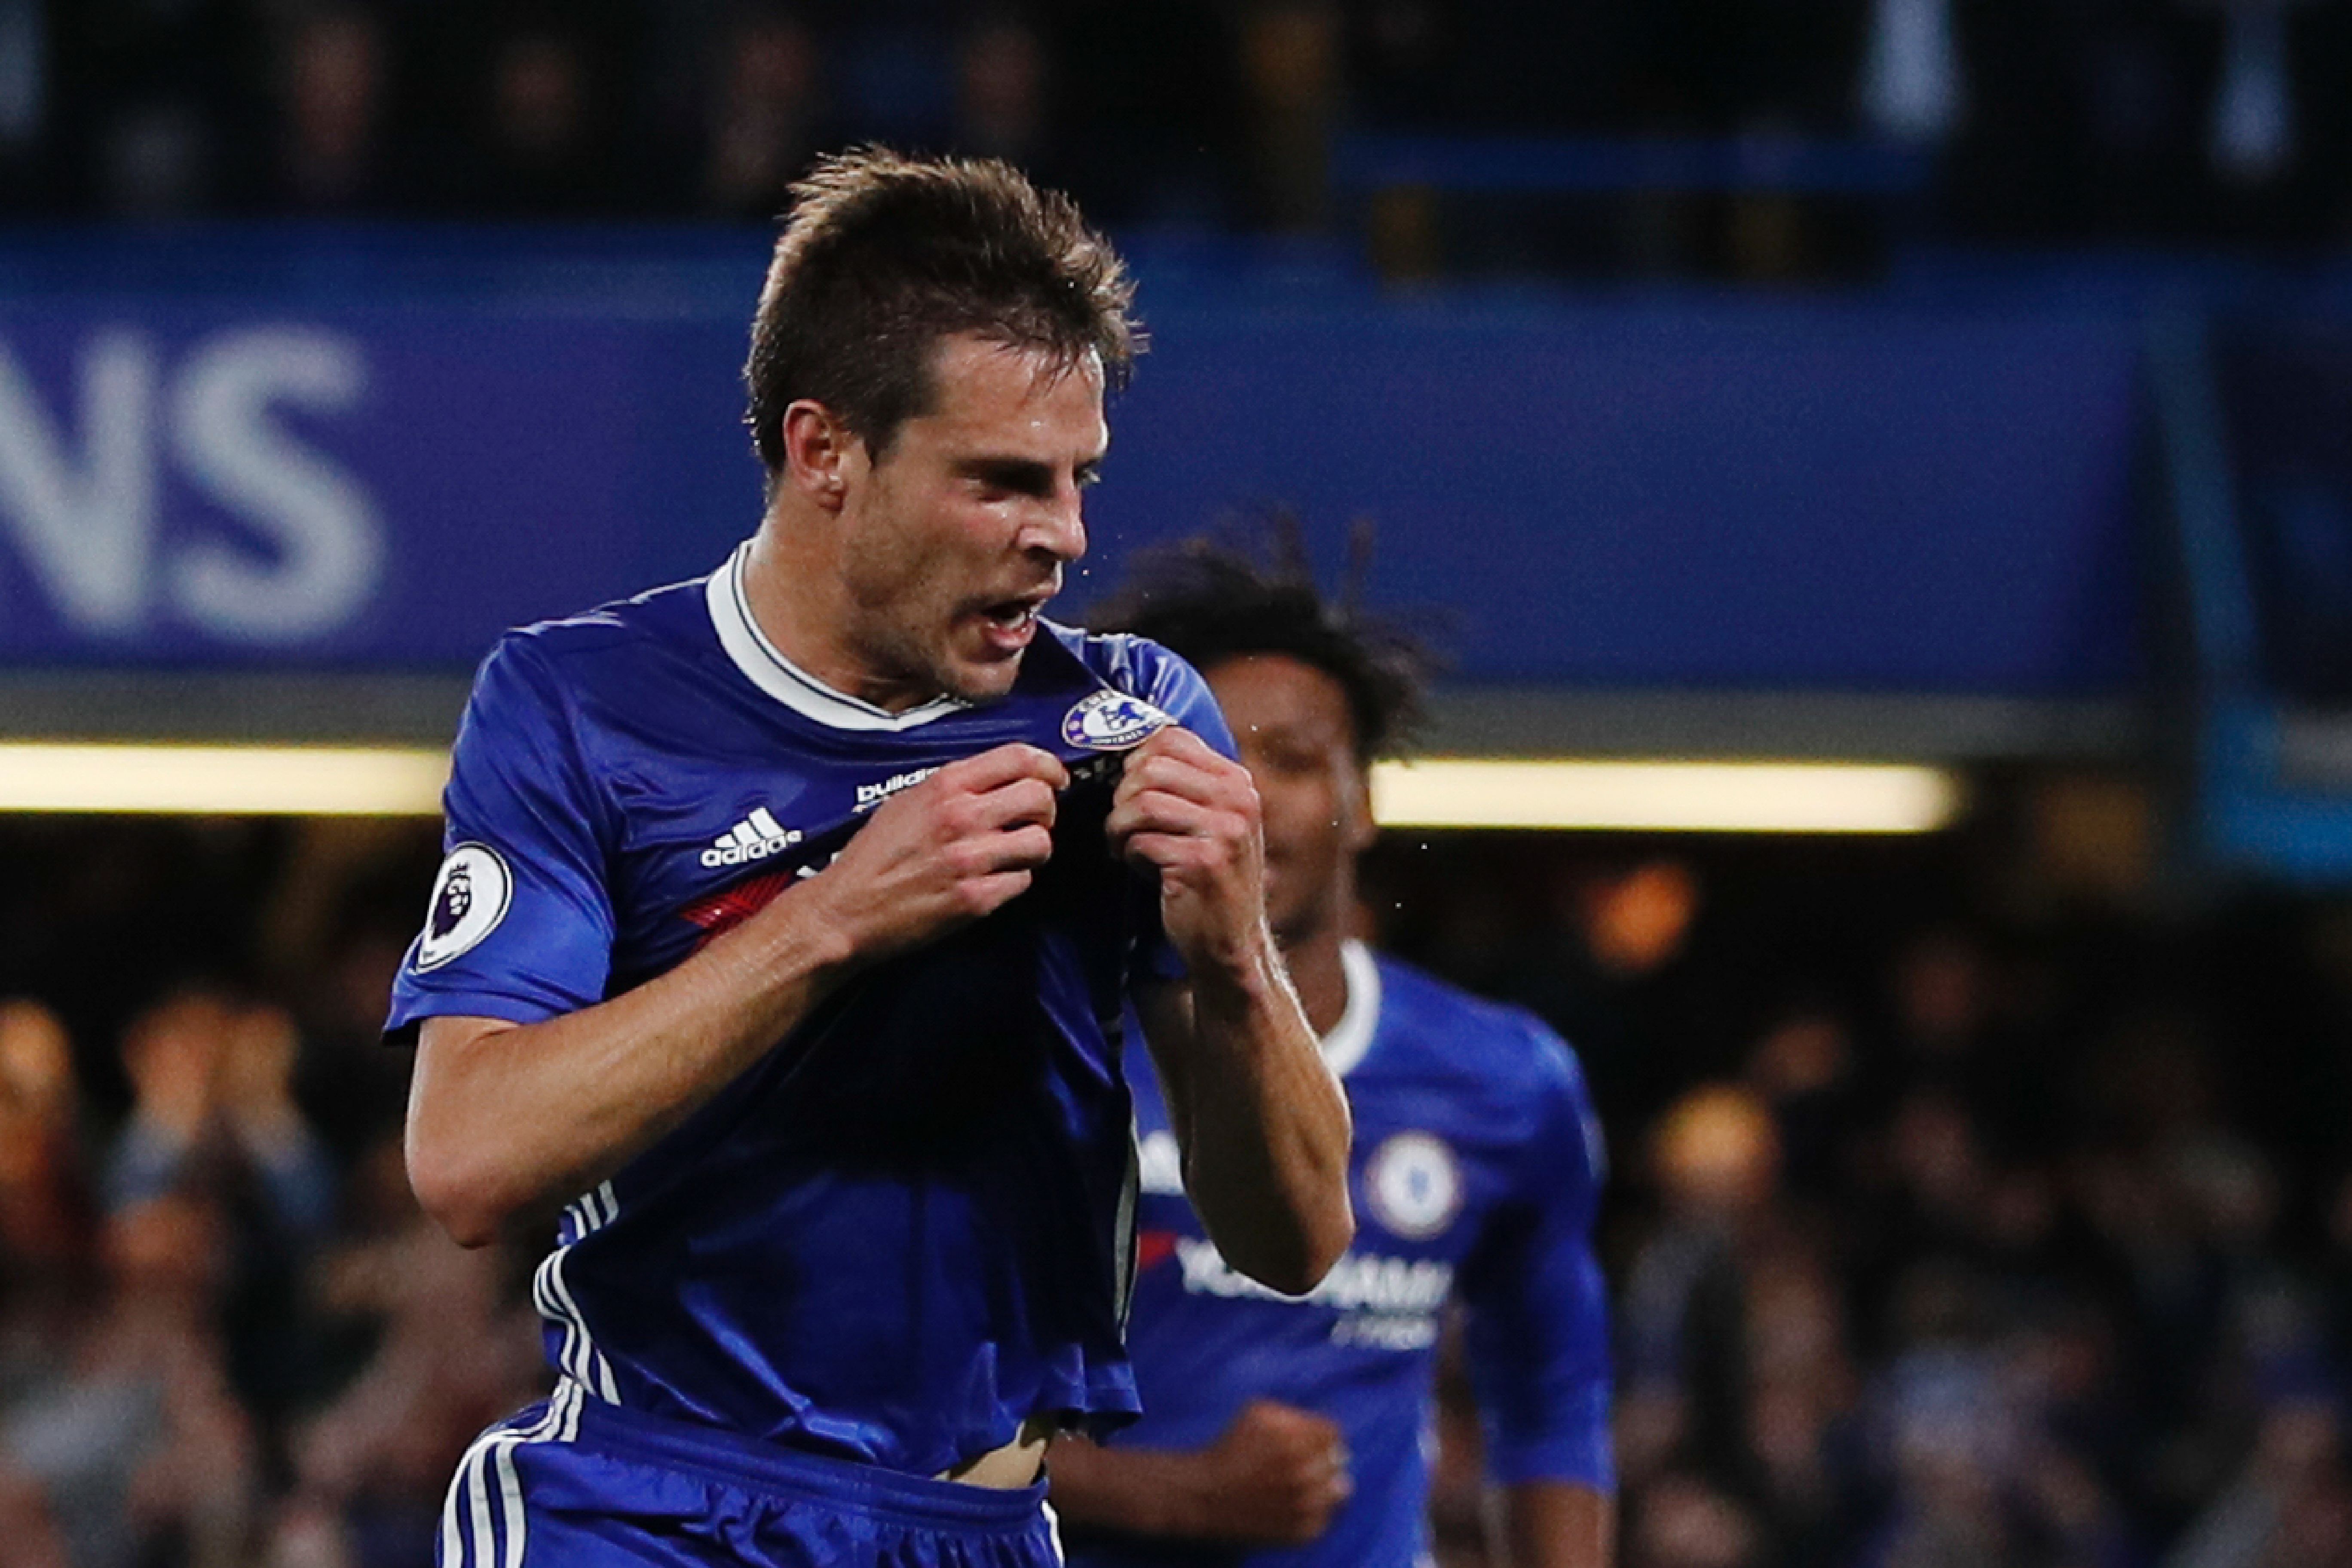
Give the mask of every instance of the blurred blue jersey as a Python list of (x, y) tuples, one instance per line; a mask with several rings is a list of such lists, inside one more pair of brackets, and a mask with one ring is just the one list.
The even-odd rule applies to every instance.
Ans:
[(1146, 968), (1173, 973), (1157, 927), (1157, 890), (1110, 855), (1102, 832), (1120, 754), (1173, 719), (1230, 752), (1232, 743), (1200, 678), (1155, 644), (1042, 626), (1007, 700), (976, 707), (944, 700), (895, 716), (814, 684), (763, 639), (741, 595), (739, 555), (711, 577), (509, 635), (484, 664), (462, 725), (446, 800), (447, 852), (427, 921), (395, 984), (389, 1031), (436, 1014), (535, 1022), (582, 1009), (659, 975), (832, 858), (880, 804), (948, 763), (1012, 741), (1032, 742), (1070, 764), (1052, 857), (1029, 890), (994, 916), (862, 975), (675, 1131), (568, 1206), (534, 1286), (551, 1362), (594, 1400), (812, 1453), (929, 1476), (1005, 1443), (1035, 1413), (1111, 1426), (1138, 1408), (1118, 1330), (1131, 1268), (1132, 1142), (1119, 1045), (1122, 1000)]
[(1210, 1563), (1405, 1568), (1425, 1558), (1429, 1417), (1441, 1307), (1451, 1296), (1466, 1307), (1466, 1346), (1485, 1428), (1488, 1472), (1502, 1482), (1550, 1479), (1612, 1489), (1606, 1289), (1590, 1243), (1603, 1166), (1598, 1130), (1575, 1058), (1556, 1036), (1525, 1013), (1478, 1001), (1352, 942), (1347, 947), (1348, 1010), (1323, 1047), (1346, 1085), (1355, 1121), (1350, 1187), (1359, 1227), (1353, 1247), (1316, 1290), (1301, 1300), (1278, 1297), (1231, 1269), (1206, 1238), (1180, 1186), (1175, 1142), (1139, 1041), (1129, 1046), (1141, 1152), (1140, 1259), (1129, 1338), (1146, 1413), (1116, 1444), (1185, 1450), (1211, 1445), (1249, 1400), (1265, 1397), (1313, 1410), (1339, 1423), (1350, 1455), (1354, 1491), (1322, 1538), (1305, 1548), (1249, 1552), (1066, 1529), (1071, 1563), (1086, 1567)]

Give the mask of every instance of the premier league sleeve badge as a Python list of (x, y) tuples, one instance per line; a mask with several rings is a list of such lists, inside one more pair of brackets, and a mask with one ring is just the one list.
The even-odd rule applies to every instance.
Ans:
[(456, 846), (445, 860), (434, 886), (425, 929), (418, 941), (412, 967), (420, 973), (439, 967), (475, 947), (501, 923), (511, 900), (512, 878), (507, 863), (497, 851), (478, 842)]

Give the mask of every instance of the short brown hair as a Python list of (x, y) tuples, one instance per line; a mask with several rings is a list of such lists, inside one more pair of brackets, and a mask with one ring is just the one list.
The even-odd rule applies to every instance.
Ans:
[(1012, 166), (992, 160), (913, 158), (867, 146), (823, 158), (793, 189), (793, 210), (778, 240), (756, 314), (745, 374), (754, 444), (772, 476), (783, 467), (782, 420), (791, 403), (804, 398), (822, 403), (878, 457), (904, 421), (934, 407), (930, 354), (941, 338), (965, 332), (1045, 353), (1068, 367), (1097, 355), (1110, 386), (1122, 385), (1143, 338), (1129, 312), (1133, 287), (1119, 258), (1065, 195), (1039, 190)]

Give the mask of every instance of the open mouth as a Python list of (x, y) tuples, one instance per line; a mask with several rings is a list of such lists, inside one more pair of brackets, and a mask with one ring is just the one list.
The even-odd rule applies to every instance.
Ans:
[(1006, 595), (997, 600), (982, 602), (977, 606), (981, 615), (997, 626), (1010, 631), (1024, 631), (1032, 626), (1060, 587), (1058, 574), (1055, 580), (1031, 585), (1026, 591)]
[(1046, 596), (1034, 594), (976, 605), (976, 613), (984, 626), (987, 643), (998, 652), (1008, 656), (1022, 651), (1034, 637)]

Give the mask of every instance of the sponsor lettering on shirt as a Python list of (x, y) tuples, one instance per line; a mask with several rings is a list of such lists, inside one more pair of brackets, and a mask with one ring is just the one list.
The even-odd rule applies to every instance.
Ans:
[(1233, 1268), (1204, 1237), (1177, 1237), (1174, 1250), (1186, 1293), (1229, 1299), (1254, 1299), (1330, 1308), (1343, 1314), (1331, 1331), (1332, 1342), (1392, 1350), (1420, 1350), (1436, 1342), (1438, 1311), (1453, 1289), (1454, 1265), (1442, 1259), (1398, 1258), (1352, 1252), (1344, 1255), (1321, 1282), (1303, 1297), (1278, 1293)]
[(939, 771), (938, 765), (906, 771), (876, 783), (861, 784), (856, 786), (856, 810), (859, 812), (870, 811), (893, 795), (913, 786)]

